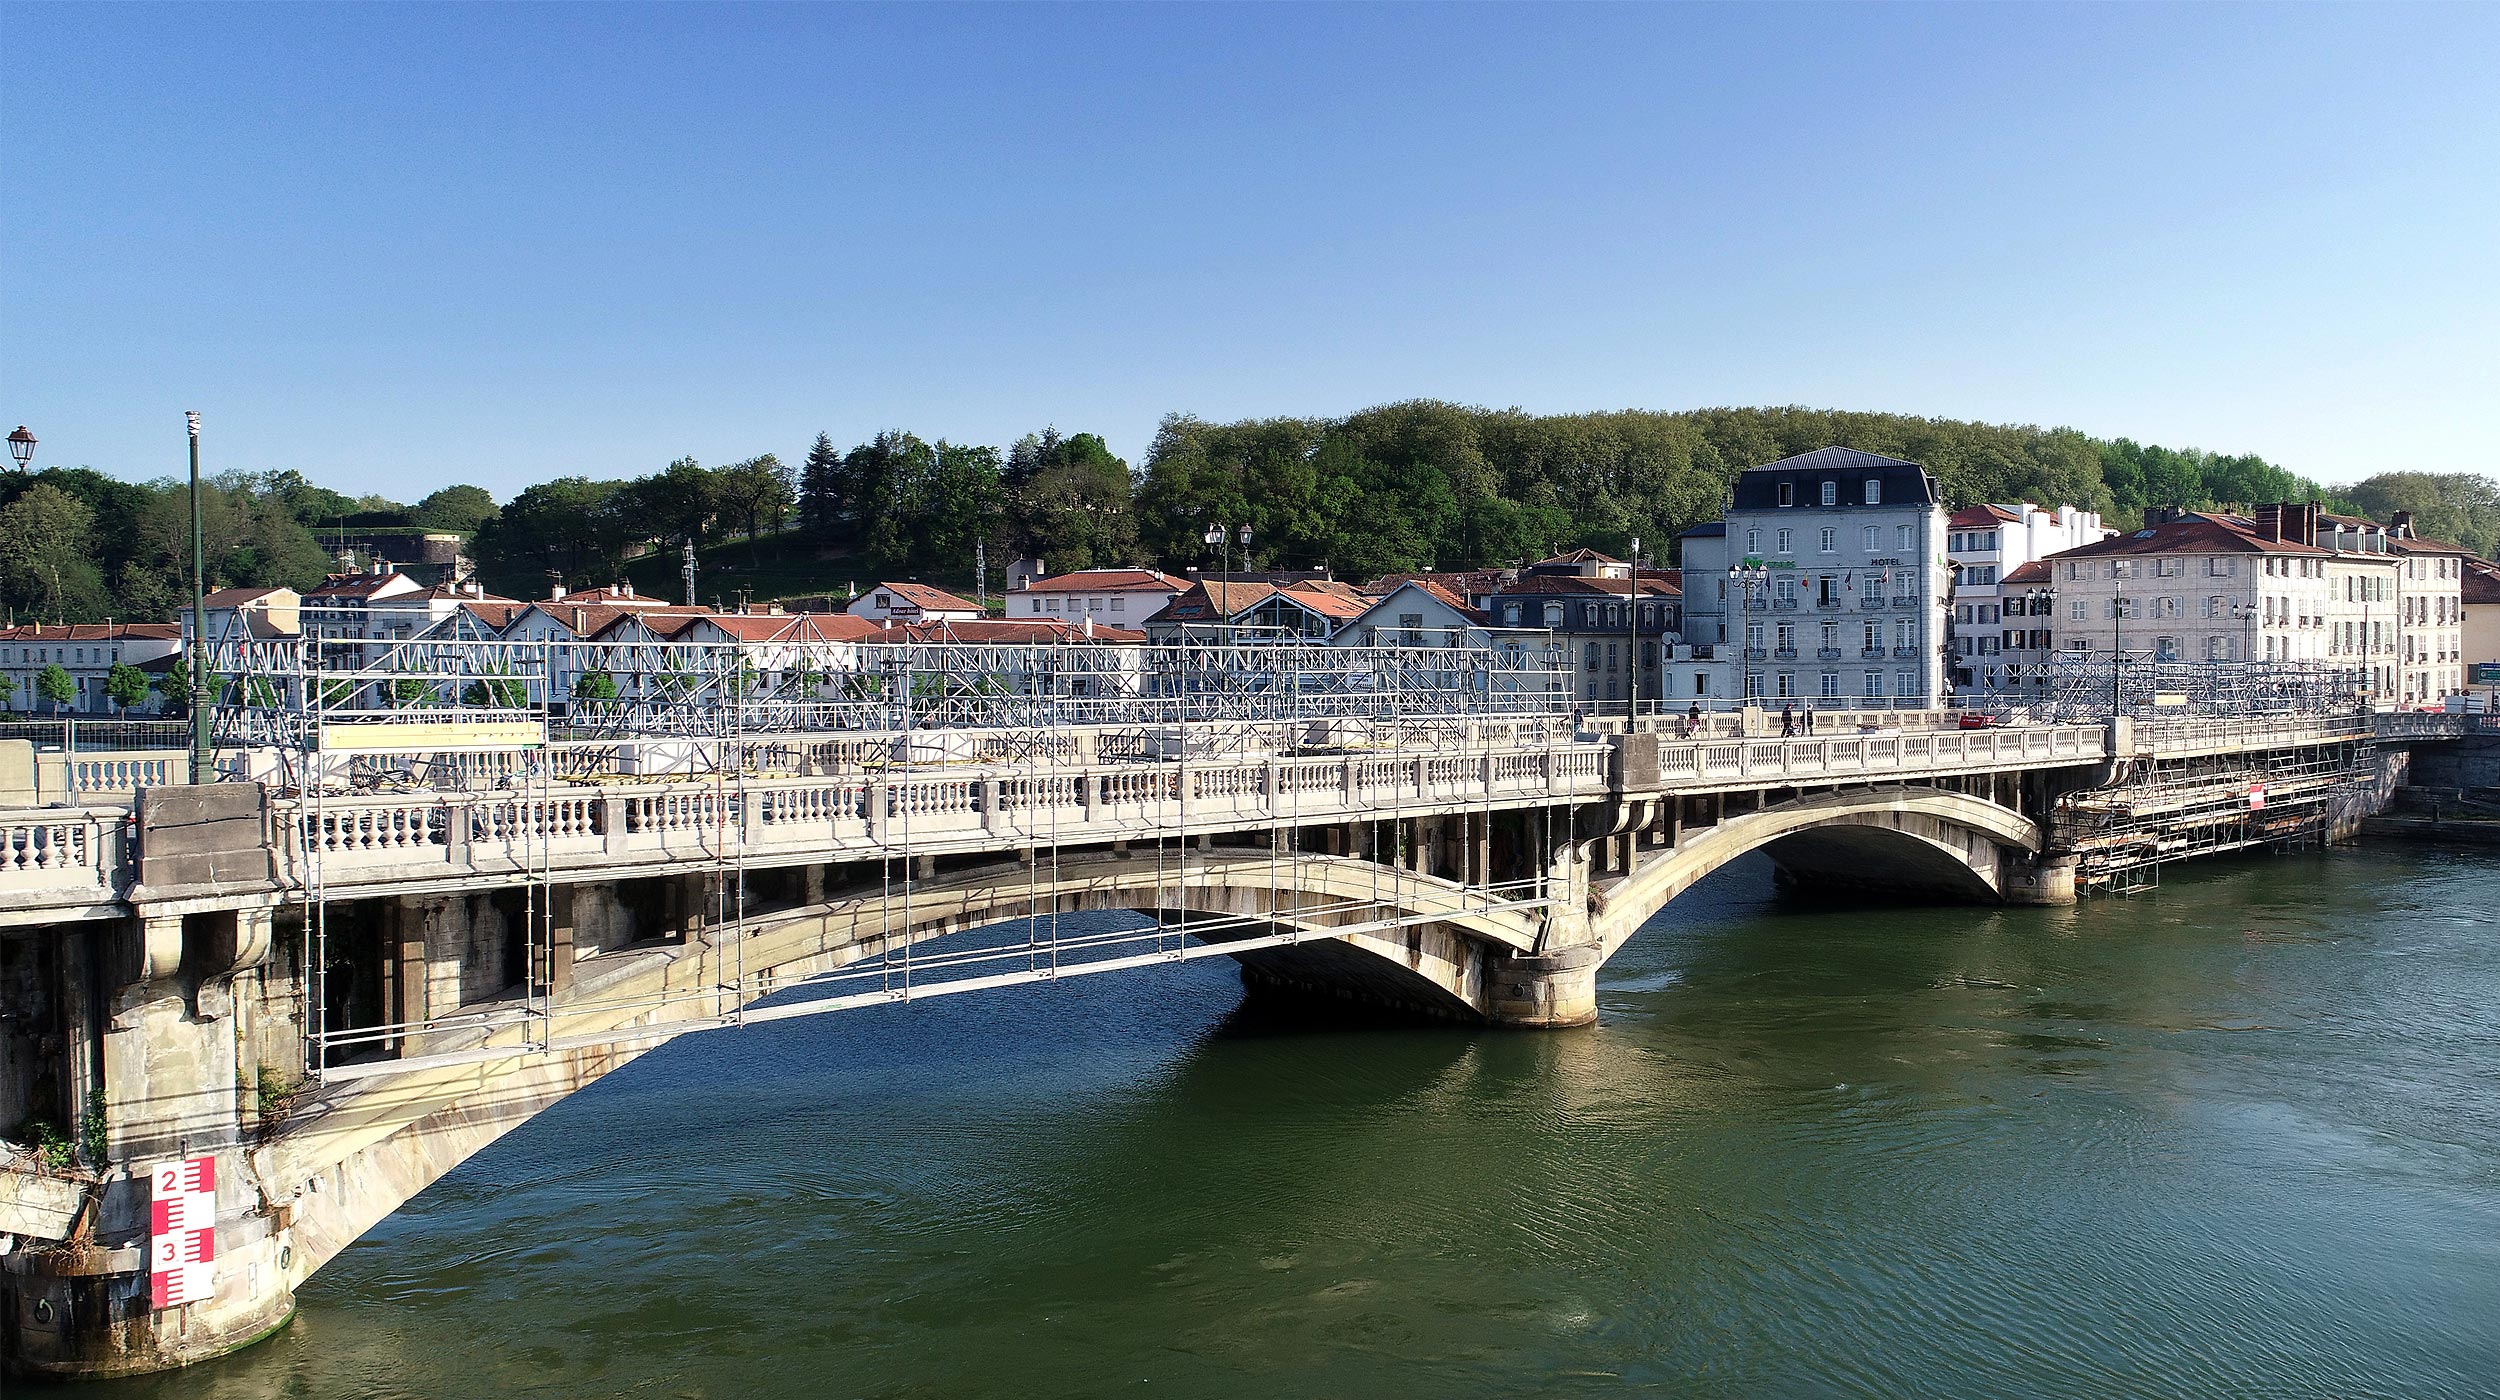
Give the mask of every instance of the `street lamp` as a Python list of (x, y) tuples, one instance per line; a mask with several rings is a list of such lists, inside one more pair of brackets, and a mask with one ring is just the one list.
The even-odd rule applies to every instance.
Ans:
[[(1748, 556), (1743, 562), (1728, 569), (1728, 580), (1737, 585), (1743, 613), (1753, 611), (1757, 597), (1767, 582), (1768, 570), (1759, 559)], [(1739, 700), (1740, 706), (1751, 705), (1751, 690), (1749, 621), (1740, 619), (1738, 638), (1742, 668)]]
[(1627, 690), (1626, 735), (1633, 733), (1636, 720), (1640, 674), (1637, 611), (1639, 604), (1638, 572), (1641, 542), (1637, 536), (1630, 539), (1630, 556), (1626, 609), (1626, 649), (1625, 658), (1628, 681)]
[(206, 691), (204, 603), (204, 554), (200, 486), (200, 415), (195, 411), (185, 411), (189, 442), (189, 497), (192, 543), (192, 586), (191, 595), (192, 642), (188, 681), (192, 747), (189, 778), (193, 786), (204, 782), (211, 767)]
[(7, 438), (10, 453), (20, 470), (27, 469), (38, 440), (22, 423)]
[[(1203, 542), (1210, 546), (1221, 546), (1222, 569), (1226, 576), (1230, 571), (1230, 549), (1233, 542), (1232, 526), (1218, 523), (1209, 525), (1203, 533)], [(1248, 560), (1248, 548), (1252, 539), (1252, 527), (1245, 525), (1239, 527), (1238, 538), (1244, 552), (1245, 568)]]

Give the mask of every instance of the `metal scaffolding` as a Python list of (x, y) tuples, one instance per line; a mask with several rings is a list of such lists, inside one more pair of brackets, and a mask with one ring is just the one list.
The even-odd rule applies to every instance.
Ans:
[[(403, 984), (397, 1014), (334, 1016), (335, 892), (322, 871), (323, 840), (298, 839), (308, 1068), (323, 1080), (357, 1079), (430, 1065), (637, 1043), (700, 1029), (1416, 926), (1454, 916), (1399, 907), (1394, 872), (1405, 859), (1405, 797), (1363, 822), (1374, 874), (1370, 893), (1318, 900), (1291, 894), (1301, 792), (1264, 834), (1268, 889), (1253, 911), (1210, 915), (1191, 908), (1208, 829), (1192, 811), (1192, 765), (1249, 756), (1466, 754), (1572, 742), (1570, 676), (1561, 653), (1545, 646), (1339, 647), (1296, 638), (1195, 635), (1155, 644), (511, 641), (456, 629), (407, 641), (221, 638), (208, 648), (211, 713), (225, 777), (266, 783), (315, 834), (327, 829), (329, 805), (355, 794), (441, 794), (444, 803), (416, 820), (459, 824), (459, 838), (518, 842), (521, 979), (501, 995), (442, 1008)], [(914, 845), (915, 803), (897, 791), (880, 822), (875, 935), (857, 960), (780, 980), (745, 964), (753, 892), (736, 826), (755, 812), (754, 782), (786, 775), (978, 773), (1015, 795), (1057, 793), (1109, 764), (1157, 805), (1151, 925), (1072, 936), (1060, 930), (1058, 818), (1026, 841), (1027, 909), (1013, 937), (916, 953), (930, 933), (916, 906), (933, 865)], [(557, 793), (664, 783), (705, 837), (666, 874), (701, 877), (700, 974), (633, 997), (560, 996), (551, 831), (537, 815)], [(1545, 908), (1542, 877), (1499, 885), (1474, 870), (1469, 913)], [(756, 999), (800, 987), (819, 994), (755, 1012)], [(597, 1033), (570, 1034), (566, 1023), (602, 1022)]]

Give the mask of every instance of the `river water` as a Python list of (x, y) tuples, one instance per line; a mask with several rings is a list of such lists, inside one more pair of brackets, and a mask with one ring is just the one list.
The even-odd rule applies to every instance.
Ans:
[(114, 1392), (210, 1397), (1283, 1396), (2500, 1396), (2500, 862), (2485, 854), (2372, 847), (2172, 870), (2157, 894), (2060, 910), (1831, 909), (1775, 899), (1759, 860), (1721, 874), (1664, 911), (1607, 969), (1600, 1027), (1557, 1034), (1278, 1026), (1245, 1016), (1229, 962), (1095, 978), (687, 1038), (550, 1111), (438, 1183), (315, 1278), (289, 1331), (240, 1357)]

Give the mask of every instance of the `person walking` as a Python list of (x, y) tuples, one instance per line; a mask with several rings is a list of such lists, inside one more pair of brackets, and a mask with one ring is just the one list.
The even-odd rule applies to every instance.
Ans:
[(1794, 702), (1790, 701), (1783, 705), (1782, 716), (1782, 738), (1794, 737), (1796, 730), (1796, 712)]
[(1691, 738), (1698, 737), (1701, 731), (1703, 720), (1702, 708), (1696, 699), (1690, 706), (1687, 713), (1686, 737)]

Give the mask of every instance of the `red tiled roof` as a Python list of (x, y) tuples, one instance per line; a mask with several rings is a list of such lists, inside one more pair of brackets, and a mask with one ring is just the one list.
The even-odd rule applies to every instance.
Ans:
[(2197, 514), (2060, 552), (2051, 558), (2065, 560), (2102, 557), (2172, 554), (2279, 554), (2327, 557), (2334, 552), (2301, 542), (2272, 540), (2256, 534), (2253, 523), (2222, 516)]
[(1614, 564), (1623, 561), (1592, 549), (1581, 548), (1546, 559), (1538, 561), (1536, 566), (1594, 563)]
[(1435, 583), (1458, 593), (1472, 595), (1493, 593), (1515, 579), (1515, 570), (1488, 568), (1480, 570), (1397, 573), (1383, 576), (1363, 586), (1364, 591), (1381, 597), (1404, 582)]
[(566, 606), (603, 606), (632, 609), (679, 606), (662, 597), (636, 594), (630, 584), (618, 584), (567, 592), (563, 597), (538, 600), (541, 605)]
[(1142, 643), (1145, 639), (1143, 632), (1098, 625), (1088, 634), (1082, 623), (1072, 624), (1056, 619), (1022, 619), (1014, 620), (950, 620), (890, 625), (881, 628), (871, 640), (887, 642), (990, 644)]
[(364, 573), (327, 575), (320, 586), (303, 596), (307, 599), (338, 599), (369, 598), (395, 582), (408, 585), (406, 592), (416, 593), (415, 581), (400, 573), (394, 571), (382, 574)]
[(1035, 594), (1136, 591), (1177, 593), (1188, 587), (1187, 583), (1155, 571), (1143, 569), (1092, 569), (1038, 578), (1017, 592)]
[(499, 632), (529, 606), (509, 599), (468, 599), (460, 607)]
[(881, 582), (874, 588), (887, 592), (925, 612), (942, 611), (965, 611), (978, 613), (980, 609), (975, 603), (939, 588), (923, 584), (906, 582), (901, 583)]
[(2462, 601), (2471, 604), (2500, 604), (2500, 565), (2477, 558), (2468, 558), (2460, 584)]
[(217, 590), (207, 593), (202, 600), (204, 608), (229, 608), (243, 606), (288, 590), (277, 587), (237, 587)]
[(2037, 560), (2025, 564), (2003, 575), (1999, 581), (2001, 585), (2015, 585), (2047, 583), (2053, 581), (2053, 571), (2047, 560)]
[(1995, 504), (1981, 504), (1964, 508), (1949, 515), (1948, 528), (1958, 530), (1982, 529), (2018, 520), (2019, 516), (2013, 511)]
[(180, 623), (135, 622), (131, 623), (47, 625), (39, 623), (0, 627), (0, 641), (31, 642), (67, 642), (120, 640), (178, 640), (181, 635)]

